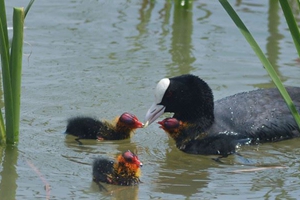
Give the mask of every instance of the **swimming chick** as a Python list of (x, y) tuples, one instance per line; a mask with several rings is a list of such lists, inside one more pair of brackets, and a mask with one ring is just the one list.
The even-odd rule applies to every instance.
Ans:
[(139, 121), (135, 115), (125, 112), (121, 116), (116, 118), (114, 122), (102, 121), (89, 117), (79, 117), (69, 118), (67, 126), (65, 133), (79, 137), (75, 139), (75, 140), (82, 144), (79, 140), (82, 139), (87, 139), (110, 140), (120, 140), (130, 138), (132, 134), (137, 128), (143, 128), (143, 123)]
[(100, 182), (117, 185), (128, 186), (137, 185), (141, 182), (140, 177), (141, 172), (140, 167), (142, 167), (142, 163), (139, 159), (137, 155), (128, 150), (119, 155), (118, 154), (116, 161), (111, 160), (104, 158), (96, 158), (93, 163), (93, 181), (97, 183), (101, 189)]
[(213, 155), (221, 155), (222, 157), (226, 157), (231, 154), (236, 153), (237, 148), (241, 145), (250, 144), (255, 144), (256, 141), (253, 140), (246, 135), (234, 133), (235, 132), (225, 132), (213, 135), (209, 135), (205, 133), (199, 134), (195, 137), (195, 132), (197, 132), (196, 127), (178, 120), (174, 118), (167, 118), (158, 122), (160, 126), (169, 136), (175, 140), (177, 148), (186, 153), (192, 154)]

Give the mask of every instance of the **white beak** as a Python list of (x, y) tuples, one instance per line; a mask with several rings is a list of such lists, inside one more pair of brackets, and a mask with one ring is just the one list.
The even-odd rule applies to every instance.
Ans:
[(154, 102), (147, 112), (147, 113), (145, 117), (145, 122), (146, 120), (144, 127), (146, 127), (152, 123), (159, 117), (164, 113), (165, 108), (166, 107), (162, 105), (158, 105), (155, 103)]

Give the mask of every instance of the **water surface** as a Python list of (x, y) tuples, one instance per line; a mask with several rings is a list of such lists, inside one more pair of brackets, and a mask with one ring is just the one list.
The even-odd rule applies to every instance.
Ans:
[[(63, 134), (67, 118), (78, 115), (87, 115), (96, 116), (102, 119), (112, 119), (125, 111), (133, 113), (143, 120), (146, 112), (153, 100), (153, 90), (156, 84), (161, 78), (190, 73), (200, 76), (210, 84), (216, 100), (238, 92), (259, 88), (274, 87), (269, 77), (245, 40), (218, 1), (196, 1), (184, 6), (177, 6), (171, 1), (131, 1), (71, 0), (61, 1), (35, 1), (26, 19), (22, 88), (21, 132), (19, 146), (12, 148), (1, 148), (2, 159), (0, 192), (3, 199), (233, 199), (297, 199), (299, 195), (300, 179), (299, 180), (300, 156), (299, 139), (241, 148), (238, 155), (229, 156), (220, 163), (213, 161), (211, 156), (189, 155), (178, 150), (173, 142), (155, 123), (147, 128), (138, 130), (132, 138), (124, 141), (84, 141), (84, 146), (79, 146), (72, 136), (67, 137)], [(299, 86), (299, 60), (283, 16), (277, 1), (249, 1), (232, 1), (231, 3), (272, 63), (286, 86)], [(137, 187), (124, 187), (105, 185), (109, 192), (100, 192), (96, 184), (92, 183), (91, 168), (92, 159), (100, 155), (113, 158), (119, 153), (128, 149), (137, 152), (144, 165), (142, 169), (142, 183)], [(6, 1), (10, 27), (12, 6), (26, 6), (22, 0)]]

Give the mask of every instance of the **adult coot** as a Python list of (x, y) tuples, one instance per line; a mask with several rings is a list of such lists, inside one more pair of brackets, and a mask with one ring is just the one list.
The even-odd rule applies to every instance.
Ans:
[[(225, 146), (230, 140), (243, 141), (240, 143), (253, 143), (277, 141), (296, 137), (300, 137), (300, 131), (294, 119), (279, 92), (276, 88), (268, 89), (260, 89), (236, 94), (219, 100), (214, 102), (212, 91), (205, 81), (194, 75), (187, 74), (171, 78), (165, 78), (159, 81), (155, 90), (155, 102), (149, 109), (146, 115), (146, 126), (152, 123), (165, 112), (170, 112), (174, 113), (173, 118), (184, 124), (177, 134), (182, 134), (184, 129), (185, 133), (180, 140), (193, 140), (195, 144), (195, 138), (214, 137), (220, 142), (222, 141)], [(300, 87), (286, 87), (287, 90), (293, 100), (296, 107), (299, 113), (300, 107)], [(206, 154), (202, 148), (209, 148), (207, 147), (192, 145), (195, 147), (187, 153), (202, 154)], [(213, 144), (215, 140), (209, 139), (208, 146)], [(216, 147), (214, 152), (218, 152)]]

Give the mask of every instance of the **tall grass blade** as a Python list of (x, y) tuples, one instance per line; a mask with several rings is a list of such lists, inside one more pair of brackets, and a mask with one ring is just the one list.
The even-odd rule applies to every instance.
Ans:
[(31, 0), (27, 6), (25, 10), (24, 18), (26, 18), (27, 14), (29, 11), (35, 0)]
[(7, 131), (7, 137), (11, 138), (7, 142), (18, 142), (19, 135), (20, 113), (20, 107), (21, 85), (21, 74), (22, 70), (23, 40), (24, 15), (24, 9), (22, 8), (14, 8), (13, 17), (13, 35), (11, 52), (10, 61), (11, 79), (13, 103), (13, 115), (14, 119), (13, 123), (14, 129), (13, 136), (8, 136), (9, 133)]
[(219, 0), (219, 1), (227, 12), (236, 25), (244, 36), (260, 60), (267, 71), (269, 75), (279, 90), (286, 103), (299, 127), (300, 129), (300, 117), (298, 112), (297, 111), (295, 106), (286, 90), (273, 67), (260, 48), (254, 39), (251, 34), (237, 14), (228, 2), (227, 0)]
[(283, 12), (291, 34), (296, 48), (299, 56), (300, 58), (300, 34), (299, 29), (298, 27), (291, 9), (287, 0), (279, 0), (281, 7)]
[[(0, 20), (0, 46), (1, 58), (2, 76), (3, 77), (5, 72), (7, 72), (9, 69), (9, 56), (7, 47), (7, 43), (5, 41), (5, 36), (4, 32), (6, 31), (7, 33), (7, 29), (4, 30), (2, 24), (2, 20)], [(6, 142), (5, 129), (3, 117), (2, 112), (0, 107), (0, 144), (4, 144)], [(4, 78), (1, 79), (3, 79), (3, 85), (4, 83)]]
[[(1, 58), (2, 73), (3, 85), (4, 100), (5, 106), (4, 105), (5, 111), (6, 132), (6, 142), (8, 141), (7, 134), (9, 131), (12, 135), (13, 133), (13, 119), (14, 121), (13, 114), (13, 106), (11, 82), (11, 79), (9, 65), (9, 48), (6, 42), (5, 41), (5, 35), (1, 33), (0, 38)], [(3, 30), (2, 22), (0, 20), (0, 29), (3, 33), (4, 32), (8, 30)], [(9, 138), (10, 141), (13, 138)]]
[[(2, 24), (2, 29), (0, 31), (1, 31), (0, 34), (3, 34), (3, 37), (4, 39), (3, 43), (7, 48), (9, 44), (8, 36), (7, 25), (6, 13), (5, 4), (5, 0), (0, 0), (0, 20)], [(1, 54), (1, 49), (0, 52)]]

